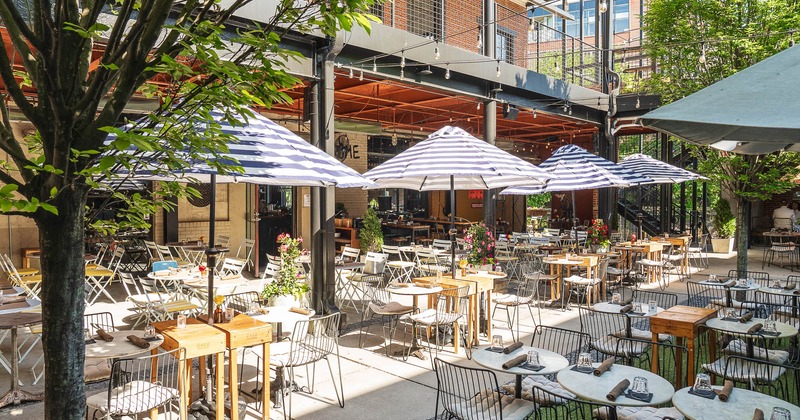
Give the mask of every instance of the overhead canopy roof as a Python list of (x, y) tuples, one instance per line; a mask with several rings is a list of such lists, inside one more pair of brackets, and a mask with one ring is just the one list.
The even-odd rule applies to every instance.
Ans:
[(685, 139), (694, 143), (709, 145), (722, 149), (747, 154), (764, 154), (783, 149), (787, 150), (800, 151), (800, 72), (800, 45), (796, 45), (689, 96), (648, 113), (639, 119), (642, 124)]

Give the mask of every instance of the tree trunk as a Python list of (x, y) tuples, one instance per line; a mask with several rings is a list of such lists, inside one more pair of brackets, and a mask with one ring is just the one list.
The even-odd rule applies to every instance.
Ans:
[(736, 226), (736, 235), (737, 263), (737, 269), (740, 273), (747, 271), (748, 261), (747, 262), (748, 252), (749, 224), (746, 215), (746, 203), (744, 199), (737, 197)]
[(39, 214), (36, 220), (40, 234), (42, 285), (41, 293), (43, 320), (43, 335), (42, 339), (45, 365), (45, 419), (84, 419), (86, 409), (84, 379), (85, 346), (83, 337), (84, 291), (84, 223), (85, 193), (80, 190), (66, 188), (59, 193), (54, 204), (59, 209), (59, 215)]

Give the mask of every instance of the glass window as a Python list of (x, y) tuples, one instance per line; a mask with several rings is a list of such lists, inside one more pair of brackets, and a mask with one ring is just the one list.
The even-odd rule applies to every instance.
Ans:
[(629, 5), (629, 0), (614, 0), (613, 12), (614, 14), (614, 33), (621, 33), (626, 32), (630, 30)]
[(512, 64), (514, 64), (514, 35), (507, 31), (498, 29), (496, 33), (496, 58), (505, 62)]

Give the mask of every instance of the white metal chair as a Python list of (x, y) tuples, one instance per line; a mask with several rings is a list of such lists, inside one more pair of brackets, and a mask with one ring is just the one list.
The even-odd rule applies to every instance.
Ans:
[(697, 246), (689, 246), (688, 253), (689, 262), (697, 261), (699, 263), (698, 266), (702, 266), (704, 268), (708, 268), (708, 257), (707, 248), (709, 236), (708, 234), (702, 234), (698, 241)]
[(236, 254), (233, 258), (239, 260), (244, 261), (247, 268), (253, 268), (253, 263), (252, 256), (255, 246), (255, 240), (251, 239), (243, 239), (238, 248)]
[(158, 320), (154, 307), (152, 302), (158, 302), (164, 299), (169, 299), (168, 295), (164, 293), (151, 294), (146, 296), (141, 287), (132, 273), (119, 272), (119, 275), (127, 296), (126, 300), (133, 304), (133, 308), (130, 309), (136, 313), (135, 324), (130, 328), (135, 329), (141, 323), (149, 324)]
[(89, 306), (93, 305), (100, 296), (104, 295), (116, 304), (117, 302), (113, 297), (106, 289), (116, 276), (126, 249), (121, 246), (117, 246), (114, 250), (108, 267), (99, 266), (95, 268), (88, 268), (85, 270), (86, 290), (85, 300)]
[(223, 260), (222, 266), (220, 270), (220, 276), (224, 278), (236, 277), (241, 276), (241, 272), (242, 272), (246, 265), (246, 261), (228, 257)]
[[(183, 294), (180, 288), (168, 289), (154, 280), (142, 278), (141, 283), (143, 294), (149, 302), (154, 318), (159, 321), (170, 319), (174, 319), (174, 314), (179, 313), (190, 314), (196, 314), (201, 307)], [(154, 297), (160, 297), (157, 301)], [(166, 300), (162, 297), (166, 295)]]
[(41, 274), (37, 274), (21, 275), (13, 263), (11, 259), (7, 254), (3, 254), (0, 262), (8, 275), (11, 285), (22, 288), (29, 298), (39, 299), (38, 294), (41, 288), (42, 276)]

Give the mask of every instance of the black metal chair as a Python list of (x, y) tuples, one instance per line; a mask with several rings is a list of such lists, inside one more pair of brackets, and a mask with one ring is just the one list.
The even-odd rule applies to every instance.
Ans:
[(722, 307), (727, 306), (726, 290), (722, 283), (718, 285), (709, 285), (697, 283), (697, 282), (690, 281), (686, 283), (688, 296), (687, 305), (690, 306), (702, 308), (711, 307)]
[(108, 389), (87, 397), (87, 414), (91, 414), (93, 419), (102, 418), (115, 418), (135, 416), (165, 407), (169, 407), (170, 418), (176, 417), (174, 408), (178, 409), (180, 399), (179, 384), (179, 361), (185, 358), (183, 347), (174, 350), (153, 355), (149, 355), (136, 358), (128, 358), (116, 360), (113, 365)]
[(227, 308), (233, 308), (236, 312), (245, 313), (249, 312), (250, 304), (253, 303), (261, 303), (261, 298), (257, 291), (250, 291), (248, 292), (244, 292), (233, 294), (225, 295), (223, 302), (223, 305)]
[(756, 281), (760, 286), (765, 287), (770, 286), (770, 278), (769, 273), (765, 272), (751, 271), (740, 271), (736, 269), (731, 269), (728, 273), (728, 277), (732, 279), (739, 279), (743, 278), (752, 279)]
[(589, 348), (606, 356), (627, 357), (637, 357), (648, 350), (648, 344), (639, 344), (625, 349), (630, 352), (622, 353), (618, 353), (618, 340), (627, 336), (625, 314), (596, 311), (590, 308), (579, 307), (579, 314), (581, 327), (581, 331), (588, 334), (591, 338), (589, 344)]
[(437, 379), (437, 395), (435, 415), (438, 419), (440, 412), (451, 418), (489, 420), (502, 419), (513, 413), (513, 418), (525, 418), (533, 414), (536, 409), (534, 403), (509, 396), (500, 395), (496, 374), (490, 370), (460, 366), (435, 358), (433, 364)]
[(800, 367), (739, 356), (729, 356), (726, 361), (724, 373), (724, 378), (732, 379), (737, 386), (779, 398), (791, 404), (800, 405)]
[(567, 419), (588, 420), (595, 419), (618, 420), (617, 409), (614, 405), (591, 402), (584, 400), (562, 396), (537, 386), (533, 386), (532, 391), (534, 400), (545, 401), (557, 399), (564, 401), (564, 404), (557, 404), (544, 406), (540, 406), (536, 412), (534, 418), (537, 419)]
[[(391, 295), (386, 291), (384, 282), (380, 281), (374, 284), (373, 283), (365, 284), (364, 289), (368, 299), (369, 303), (362, 313), (361, 327), (359, 333), (359, 348), (362, 348), (363, 340), (364, 328), (368, 325), (367, 316), (371, 319), (377, 316), (380, 318), (383, 329), (384, 337), (388, 335), (389, 339), (389, 344), (383, 348), (387, 356), (389, 356), (389, 350), (392, 344), (399, 320), (404, 316), (408, 315), (414, 312), (414, 308), (391, 300)], [(405, 343), (405, 334), (404, 336), (404, 345)]]

